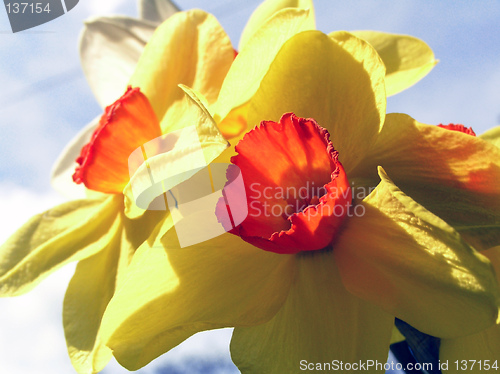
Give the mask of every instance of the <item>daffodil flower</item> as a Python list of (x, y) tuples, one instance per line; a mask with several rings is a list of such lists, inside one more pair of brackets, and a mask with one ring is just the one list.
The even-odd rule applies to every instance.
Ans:
[[(246, 105), (245, 124), (263, 124), (244, 135), (235, 148), (229, 148), (220, 159), (231, 160), (240, 168), (248, 191), (248, 211), (257, 206), (259, 214), (250, 217), (231, 232), (197, 245), (180, 248), (170, 215), (164, 222), (165, 235), (137, 248), (122, 286), (110, 301), (102, 319), (102, 338), (122, 365), (134, 371), (199, 331), (231, 326), (235, 328), (231, 345), (232, 359), (243, 373), (301, 373), (301, 364), (329, 362), (336, 360), (351, 363), (369, 360), (385, 363), (395, 316), (424, 332), (443, 338), (456, 338), (492, 327), (498, 316), (498, 286), (491, 262), (468, 244), (457, 229), (481, 240), (481, 233), (500, 212), (487, 204), (500, 195), (499, 186), (483, 176), (498, 169), (500, 151), (486, 141), (458, 132), (418, 123), (404, 114), (386, 115), (385, 67), (376, 51), (368, 43), (344, 31), (327, 35), (317, 31), (306, 31), (293, 36), (278, 49), (276, 56), (250, 71), (255, 59), (247, 51), (259, 52), (259, 46), (250, 44), (236, 58), (224, 82), (213, 117), (221, 123), (240, 105)], [(265, 197), (265, 191), (305, 188), (308, 192), (313, 183), (324, 191), (310, 194), (301, 200), (273, 195)], [(263, 214), (264, 202), (281, 209), (277, 216)], [(442, 199), (458, 195), (467, 198), (456, 207), (455, 202)], [(443, 215), (458, 227), (454, 228), (433, 212)], [(376, 187), (367, 197), (357, 192)], [(379, 366), (370, 372), (384, 372)]]
[[(142, 4), (142, 15), (154, 15), (159, 8), (159, 15), (151, 23), (121, 18), (97, 19), (88, 23), (82, 38), (82, 59), (93, 63), (84, 63), (84, 69), (99, 101), (103, 106), (110, 103), (125, 87), (124, 77), (130, 73), (144, 43), (149, 41), (128, 83), (140, 90), (132, 88), (107, 108), (104, 115), (85, 128), (67, 148), (54, 169), (55, 184), (73, 174), (76, 182), (86, 185), (88, 198), (66, 203), (34, 217), (2, 246), (0, 266), (0, 291), (3, 296), (19, 295), (30, 290), (51, 272), (72, 261), (80, 261), (66, 293), (63, 310), (65, 333), (72, 362), (78, 372), (97, 372), (105, 366), (112, 354), (106, 344), (107, 338), (103, 333), (112, 329), (101, 324), (103, 315), (117, 289), (122, 288), (132, 260), (139, 248), (151, 245), (170, 228), (168, 213), (141, 210), (134, 206), (124, 166), (130, 151), (152, 137), (196, 124), (208, 163), (227, 146), (205, 106), (214, 112), (221, 87), (234, 58), (234, 51), (228, 37), (213, 17), (201, 11), (180, 12), (172, 16), (150, 36), (159, 21), (171, 12), (169, 7), (162, 8), (160, 1)], [(246, 39), (241, 46), (242, 61), (251, 57), (257, 45), (266, 45), (266, 53), (253, 55), (261, 58), (238, 68), (254, 66), (250, 89), (232, 91), (240, 106), (245, 108), (282, 45), (295, 34), (315, 27), (311, 1), (266, 1), (255, 14), (245, 32)], [(246, 111), (233, 106), (225, 116), (218, 112), (220, 130), (227, 135), (240, 135), (247, 127)], [(407, 49), (394, 46), (386, 50), (389, 57), (400, 55), (411, 58), (416, 50), (426, 53), (427, 58), (421, 67), (435, 63), (432, 53), (425, 44), (415, 39), (403, 37), (414, 48)], [(408, 87), (426, 73), (414, 75), (416, 66), (400, 64), (402, 70), (393, 72), (399, 77), (401, 87)], [(177, 86), (181, 83), (188, 85), (204, 97), (204, 105), (184, 96)], [(117, 64), (111, 64), (102, 58), (94, 45), (104, 45)], [(272, 277), (268, 279), (289, 288), (288, 278), (278, 280)], [(397, 36), (374, 33), (380, 39), (395, 40)], [(226, 89), (226, 95), (231, 95), (232, 76)], [(234, 120), (234, 113), (243, 114), (243, 121)], [(256, 315), (256, 321), (265, 322), (266, 318)], [(78, 154), (78, 171), (73, 171)], [(157, 353), (165, 349), (160, 343)], [(268, 304), (278, 306), (271, 298)], [(133, 37), (123, 37), (125, 31)], [(142, 363), (152, 356), (148, 353)], [(267, 266), (273, 269), (272, 259)], [(284, 293), (277, 297), (284, 301)], [(309, 10), (296, 7), (305, 5)], [(107, 43), (111, 39), (119, 43)], [(121, 55), (126, 49), (127, 57)]]
[[(351, 182), (357, 185), (375, 186), (379, 180), (376, 170), (378, 165), (383, 165), (396, 184), (420, 203), (454, 227), (475, 246), (481, 249), (497, 245), (500, 241), (500, 207), (497, 196), (500, 176), (497, 164), (498, 149), (484, 141), (459, 133), (426, 126), (418, 123), (409, 117), (399, 114), (389, 114), (379, 129), (372, 128), (370, 133), (364, 134), (365, 130), (354, 121), (349, 132), (350, 136), (359, 138), (362, 133), (365, 139), (357, 141), (356, 152), (350, 152), (347, 157), (355, 159), (350, 167)], [(326, 75), (331, 69), (326, 65), (316, 67), (314, 76), (306, 66), (318, 65), (308, 58), (301, 57), (303, 64), (279, 65), (279, 61), (290, 61), (285, 56), (292, 49), (283, 47), (270, 65), (260, 65), (249, 73), (248, 66), (252, 64), (252, 56), (243, 50), (235, 60), (222, 87), (214, 113), (215, 119), (223, 125), (228, 114), (245, 107), (248, 129), (264, 118), (278, 120), (283, 113), (291, 111), (300, 116), (314, 118), (320, 123), (335, 123), (343, 118), (337, 118), (341, 112), (328, 109), (332, 107), (323, 103), (321, 99), (314, 101), (303, 100), (305, 93), (311, 97), (340, 101), (344, 93), (330, 93), (338, 84), (334, 81), (317, 79), (317, 75)], [(253, 54), (263, 55), (269, 48), (256, 42), (246, 49), (252, 49)], [(267, 104), (272, 94), (286, 97), (272, 106)], [(437, 160), (444, 166), (431, 172), (423, 166), (436, 164)], [(337, 38), (339, 43), (344, 43), (342, 33), (330, 33), (331, 38)], [(392, 54), (387, 52), (383, 66), (396, 66), (390, 63)], [(343, 136), (346, 131), (332, 128), (332, 136)], [(244, 135), (245, 131), (241, 131), (231, 141), (233, 145)], [(224, 155), (227, 162), (235, 151), (231, 148)], [(395, 82), (406, 74), (398, 73), (392, 76)], [(433, 146), (438, 143), (443, 145), (443, 151)], [(360, 53), (351, 46), (350, 51), (355, 55)], [(222, 133), (231, 133), (230, 129), (221, 128)], [(349, 118), (357, 118), (360, 114), (352, 113)], [(384, 83), (390, 81), (386, 70)], [(366, 32), (361, 34), (361, 38), (368, 39)], [(363, 158), (367, 161), (362, 164), (357, 162)], [(304, 75), (303, 79), (297, 78), (300, 73)], [(379, 56), (384, 56), (384, 52), (378, 51)], [(286, 90), (293, 84), (294, 90)], [(354, 89), (346, 85), (345, 90)], [(401, 132), (399, 138), (393, 135)], [(314, 115), (318, 111), (322, 117)], [(340, 95), (331, 99), (334, 94)]]
[[(234, 58), (234, 52), (229, 39), (215, 18), (200, 10), (176, 13), (160, 26), (152, 41), (153, 47), (155, 38), (169, 46), (161, 51), (164, 57), (163, 64), (153, 68), (141, 61), (131, 81), (139, 79), (144, 70), (159, 69), (166, 80), (154, 82), (164, 95), (164, 100), (151, 106), (146, 97), (137, 90), (130, 89), (117, 101), (106, 109), (89, 143), (81, 153), (80, 163), (85, 166), (75, 177), (76, 181), (97, 180), (97, 185), (86, 183), (96, 191), (90, 198), (68, 202), (32, 218), (1, 247), (0, 288), (2, 296), (13, 296), (27, 292), (51, 272), (72, 261), (80, 261), (66, 293), (63, 310), (63, 320), (69, 353), (77, 372), (96, 372), (102, 370), (111, 357), (111, 350), (103, 345), (100, 338), (100, 321), (108, 302), (119, 285), (125, 269), (138, 246), (161, 229), (165, 213), (149, 211), (133, 220), (126, 216), (122, 191), (129, 179), (127, 166), (124, 180), (102, 187), (106, 180), (101, 179), (122, 171), (118, 165), (126, 165), (130, 152), (144, 142), (162, 134), (161, 121), (167, 118), (176, 118), (176, 122), (170, 122), (171, 127), (196, 125), (208, 162), (214, 158), (208, 154), (218, 155), (228, 145), (208, 115), (190, 107), (194, 105), (176, 85), (186, 83), (203, 93), (210, 100), (215, 100), (225, 75)], [(146, 132), (148, 126), (153, 126), (151, 132)], [(215, 49), (218, 53), (205, 53)], [(140, 126), (142, 120), (147, 126)]]

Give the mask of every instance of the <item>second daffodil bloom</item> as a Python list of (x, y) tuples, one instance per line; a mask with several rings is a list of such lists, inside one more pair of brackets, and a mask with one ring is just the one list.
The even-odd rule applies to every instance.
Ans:
[[(287, 40), (270, 63), (240, 73), (255, 62), (244, 50), (235, 59), (221, 90), (214, 116), (221, 123), (247, 96), (249, 103), (243, 116), (249, 127), (261, 123), (219, 158), (239, 166), (245, 186), (248, 217), (230, 232), (197, 245), (180, 248), (171, 215), (166, 218), (163, 229), (168, 231), (154, 242), (145, 242), (134, 255), (121, 288), (115, 293), (103, 316), (102, 338), (122, 365), (132, 370), (143, 366), (198, 331), (235, 326), (231, 347), (232, 359), (243, 373), (296, 373), (335, 360), (351, 364), (372, 360), (380, 365), (366, 368), (368, 372), (383, 372), (395, 316), (424, 332), (442, 338), (454, 338), (479, 332), (497, 322), (499, 290), (491, 262), (462, 239), (461, 232), (478, 241), (492, 243), (498, 239), (493, 235), (483, 236), (498, 220), (500, 150), (487, 142), (456, 131), (420, 124), (403, 114), (386, 115), (385, 67), (376, 51), (366, 42), (344, 31), (327, 35), (317, 31), (304, 31)], [(221, 216), (223, 226), (232, 228)]]
[[(448, 367), (442, 371), (451, 373), (461, 371), (466, 371), (470, 373), (481, 373), (487, 370), (497, 370), (500, 365), (499, 359), (500, 345), (500, 320), (497, 324), (478, 333), (463, 337), (452, 339), (442, 339), (440, 347), (440, 361), (449, 363)], [(481, 254), (487, 257), (491, 262), (495, 269), (497, 275), (497, 279), (500, 283), (500, 246), (495, 246), (490, 248), (489, 246), (499, 244), (491, 239), (495, 232), (498, 234), (498, 230), (499, 222), (492, 220), (490, 230), (491, 233), (486, 232), (488, 240), (476, 241), (478, 248), (482, 249)], [(479, 136), (483, 139), (499, 148), (500, 146), (500, 127), (496, 127)], [(491, 201), (498, 204), (498, 198)], [(469, 132), (469, 136), (474, 134)]]

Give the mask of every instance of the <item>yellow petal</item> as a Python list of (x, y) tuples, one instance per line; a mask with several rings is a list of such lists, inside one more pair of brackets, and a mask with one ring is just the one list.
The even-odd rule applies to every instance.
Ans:
[[(492, 365), (496, 362), (498, 367), (500, 367), (499, 357), (500, 347), (500, 323), (476, 334), (455, 339), (445, 339), (441, 340), (440, 353), (440, 358), (441, 362), (449, 362), (448, 370), (443, 370), (443, 372), (456, 373), (460, 372), (475, 373), (480, 374), (490, 370), (495, 371), (495, 369), (488, 369), (486, 365)], [(481, 252), (490, 259), (497, 271), (497, 278), (500, 283), (500, 246)], [(475, 360), (474, 367), (472, 360)], [(458, 361), (458, 368), (455, 362)], [(467, 360), (465, 363), (461, 360)]]
[(354, 183), (358, 179), (375, 186), (379, 179), (376, 173), (377, 165), (381, 165), (404, 192), (433, 213), (440, 217), (461, 233), (477, 249), (485, 249), (500, 244), (500, 149), (482, 139), (458, 132), (418, 123), (408, 116), (401, 114), (389, 114), (379, 137), (366, 156), (365, 160), (349, 176), (350, 181)]
[[(133, 174), (123, 192), (125, 196), (125, 214), (130, 218), (136, 218), (144, 213), (154, 199), (168, 191), (175, 186), (188, 179), (211, 163), (215, 159), (228, 147), (228, 143), (219, 131), (212, 117), (194, 91), (184, 86), (180, 86), (186, 93), (184, 100), (180, 102), (185, 109), (181, 112), (169, 133), (163, 136), (161, 140), (155, 139), (147, 143), (140, 149), (136, 150), (136, 156), (141, 158), (140, 162), (144, 161)], [(167, 205), (164, 201), (156, 209), (167, 210)]]
[(271, 65), (258, 90), (251, 102), (249, 110), (249, 126), (257, 125), (262, 120), (278, 120), (285, 112), (294, 112), (297, 116), (315, 119), (319, 125), (328, 129), (334, 146), (339, 152), (339, 158), (348, 173), (363, 157), (379, 132), (385, 116), (386, 101), (384, 87), (384, 79), (385, 69), (378, 55), (370, 45), (350, 34), (343, 32), (335, 33), (331, 38), (318, 31), (307, 31), (293, 37), (282, 48)]
[(112, 357), (112, 351), (103, 344), (100, 335), (101, 319), (108, 304), (115, 291), (119, 287), (132, 256), (136, 249), (149, 235), (163, 218), (164, 213), (158, 212), (148, 212), (139, 220), (131, 221), (125, 218), (116, 221), (110, 232), (113, 236), (105, 249), (86, 259), (80, 261), (66, 292), (63, 309), (63, 322), (69, 355), (76, 371), (80, 373), (96, 373), (102, 370)]
[(467, 335), (491, 326), (496, 320), (498, 312), (496, 303), (500, 294), (491, 263), (462, 240), (459, 234), (443, 221), (425, 209), (398, 189), (381, 169), (380, 175), (382, 180), (376, 190), (358, 208), (356, 214), (348, 220), (346, 227), (333, 250), (346, 288), (357, 295), (380, 306), (390, 313), (421, 331), (430, 335), (446, 338)]
[[(336, 360), (346, 363), (357, 363), (375, 359), (382, 364), (386, 362), (394, 318), (376, 306), (357, 298), (347, 291), (342, 284), (332, 252), (315, 252), (298, 256), (298, 275), (282, 308), (269, 322), (253, 327), (235, 327), (231, 344), (232, 359), (243, 373), (300, 373), (310, 368), (308, 363), (331, 363)], [(336, 368), (338, 372), (361, 371), (384, 374), (385, 370), (377, 370), (373, 367), (361, 367), (356, 370), (350, 367), (349, 371)], [(320, 370), (330, 371), (335, 369), (326, 367)]]
[(215, 110), (217, 121), (223, 120), (230, 111), (248, 102), (258, 89), (262, 79), (267, 72), (271, 63), (282, 46), (289, 38), (309, 27), (309, 10), (289, 8), (276, 13), (264, 23), (246, 44), (235, 59), (222, 86)]
[(116, 358), (122, 365), (130, 370), (138, 369), (199, 331), (230, 326), (253, 325), (269, 320), (284, 302), (294, 275), (295, 266), (294, 257), (278, 255), (260, 250), (244, 242), (237, 236), (225, 234), (196, 246), (179, 248), (175, 230), (171, 229), (162, 240), (162, 245), (144, 245), (138, 249), (129, 268), (126, 280), (111, 301), (103, 318), (103, 339), (113, 351)]
[[(461, 373), (463, 372), (475, 374), (482, 374), (488, 370), (493, 372), (497, 371), (500, 366), (499, 354), (500, 350), (500, 325), (496, 325), (477, 334), (455, 339), (442, 339), (440, 349), (440, 361), (448, 363), (446, 369), (442, 367), (442, 373)], [(492, 368), (496, 364), (497, 369)]]
[(353, 34), (367, 41), (376, 49), (383, 61), (386, 67), (386, 85), (387, 97), (396, 94), (410, 87), (427, 75), (438, 62), (435, 58), (432, 49), (423, 41), (415, 37), (374, 31), (354, 31)]
[(241, 36), (238, 49), (243, 50), (250, 39), (266, 22), (272, 16), (279, 11), (286, 8), (294, 8), (309, 9), (310, 11), (305, 25), (304, 26), (304, 30), (315, 30), (315, 21), (313, 4), (312, 0), (266, 0), (253, 12), (244, 29)]
[[(136, 69), (130, 81), (130, 85), (140, 87), (142, 92), (148, 97), (160, 122), (174, 102), (182, 100), (184, 95), (177, 84), (184, 84), (201, 92), (207, 99), (212, 104), (216, 99), (225, 76), (234, 58), (234, 53), (230, 40), (216, 19), (212, 16), (200, 10), (175, 13), (159, 27), (148, 43), (139, 61)], [(169, 128), (163, 128), (165, 133)]]
[(479, 136), (481, 138), (491, 143), (500, 148), (500, 125), (496, 127), (491, 129)]
[(85, 200), (78, 200), (65, 203), (33, 217), (4, 243), (0, 249), (0, 296), (13, 296), (22, 294), (30, 290), (49, 274), (68, 263), (86, 258), (103, 249), (111, 239), (112, 235), (108, 231), (116, 219), (116, 214), (120, 208), (120, 200), (115, 197), (109, 197), (105, 199)]

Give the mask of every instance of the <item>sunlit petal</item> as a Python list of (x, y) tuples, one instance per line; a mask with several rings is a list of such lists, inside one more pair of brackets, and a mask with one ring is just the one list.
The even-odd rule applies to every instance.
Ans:
[[(278, 51), (288, 39), (304, 30), (308, 29), (309, 10), (293, 8), (281, 10), (266, 21), (251, 38), (235, 59), (223, 83), (215, 111), (217, 121), (223, 120), (230, 111), (248, 102), (258, 89), (262, 79), (267, 72)], [(267, 120), (272, 118), (260, 118), (257, 123), (263, 120)], [(248, 123), (250, 129), (256, 124)], [(287, 112), (282, 110), (281, 114)], [(279, 117), (273, 119), (279, 120)]]
[(162, 127), (165, 133), (179, 115), (179, 111), (175, 109), (174, 103), (183, 100), (184, 94), (178, 85), (183, 84), (201, 92), (207, 99), (209, 103), (213, 103), (217, 97), (224, 78), (234, 59), (234, 50), (228, 37), (216, 19), (211, 15), (200, 10), (193, 10), (185, 12), (178, 12), (164, 22), (149, 41), (130, 80), (130, 84), (135, 87), (140, 87), (150, 101), (160, 122), (168, 111), (176, 113), (170, 122), (164, 122)]
[(78, 200), (65, 203), (33, 217), (5, 242), (0, 248), (0, 295), (5, 296), (15, 296), (26, 292), (30, 290), (49, 274), (68, 263), (86, 258), (103, 249), (112, 238), (113, 232), (107, 230), (113, 225), (117, 218), (116, 213), (121, 205), (119, 200), (112, 196), (105, 199), (96, 199)]
[(111, 350), (102, 343), (100, 330), (102, 317), (107, 306), (116, 289), (121, 286), (127, 268), (136, 249), (140, 245), (153, 233), (152, 238), (161, 232), (161, 223), (165, 213), (150, 211), (138, 220), (131, 221), (122, 216), (110, 230), (112, 236), (104, 249), (90, 257), (79, 262), (74, 275), (66, 292), (63, 309), (63, 321), (69, 354), (76, 371), (80, 373), (96, 373), (101, 371), (108, 362), (112, 355)]
[(497, 126), (487, 131), (481, 135), (479, 137), (495, 145), (500, 148), (500, 126)]
[(427, 75), (438, 62), (434, 57), (432, 49), (423, 41), (413, 36), (393, 34), (375, 31), (353, 31), (352, 33), (370, 43), (377, 51), (385, 64), (386, 70), (386, 79), (385, 77), (387, 97), (396, 94), (410, 87)]
[(266, 0), (260, 4), (258, 8), (253, 12), (246, 25), (242, 33), (239, 44), (238, 50), (243, 50), (250, 39), (266, 22), (272, 16), (279, 11), (286, 8), (300, 8), (309, 10), (306, 26), (305, 24), (303, 30), (315, 30), (315, 22), (314, 9), (312, 0)]
[(69, 356), (76, 371), (80, 373), (96, 373), (102, 370), (112, 357), (112, 351), (100, 341), (99, 334), (100, 322), (105, 309), (114, 292), (120, 253), (120, 239), (121, 229), (119, 225), (112, 228), (113, 236), (102, 251), (90, 257), (79, 262), (66, 291), (63, 308), (63, 321)]

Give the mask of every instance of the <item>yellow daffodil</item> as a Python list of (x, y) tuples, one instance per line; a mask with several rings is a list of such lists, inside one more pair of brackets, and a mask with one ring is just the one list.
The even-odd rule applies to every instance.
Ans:
[[(124, 214), (124, 198), (117, 184), (110, 189), (102, 189), (87, 199), (68, 202), (34, 217), (7, 241), (1, 248), (0, 287), (2, 296), (13, 296), (27, 292), (51, 272), (71, 261), (80, 261), (66, 293), (63, 312), (65, 333), (72, 362), (78, 372), (96, 372), (101, 370), (111, 357), (111, 351), (100, 342), (100, 320), (108, 302), (121, 281), (121, 277), (137, 247), (145, 241), (162, 221), (165, 212), (146, 212), (140, 219), (133, 221)], [(154, 137), (161, 134), (159, 121), (169, 116), (177, 119), (174, 125), (181, 126), (197, 124), (202, 144), (209, 144), (207, 149), (218, 149), (217, 154), (226, 147), (226, 142), (210, 122), (205, 122), (203, 115), (191, 110), (189, 115), (179, 114), (191, 105), (189, 100), (183, 98), (182, 91), (176, 92), (178, 83), (188, 84), (206, 95), (209, 102), (215, 101), (222, 82), (234, 58), (234, 52), (229, 39), (214, 17), (202, 11), (195, 10), (175, 14), (159, 27), (156, 36), (167, 46), (162, 52), (165, 57), (164, 64), (158, 67), (165, 78), (163, 82), (157, 82), (164, 94), (171, 92), (170, 96), (147, 112), (133, 112), (131, 102), (150, 102), (143, 96), (129, 92), (113, 105), (109, 106), (100, 121), (99, 130), (102, 134), (121, 123), (121, 138), (112, 132), (107, 139), (115, 143), (115, 147), (108, 150), (111, 155), (121, 146), (128, 145), (131, 139), (123, 139), (124, 134), (135, 129), (137, 134), (141, 133), (139, 124), (125, 119), (140, 113), (144, 121), (156, 120), (157, 128)], [(101, 139), (97, 139), (89, 152), (99, 148)], [(149, 68), (141, 65), (136, 72), (139, 76), (141, 69)], [(119, 161), (127, 163), (129, 154)], [(117, 165), (111, 165), (108, 171), (112, 171)], [(137, 79), (135, 74), (130, 81)]]
[[(303, 31), (277, 47), (264, 41), (265, 30), (251, 38), (230, 68), (213, 111), (215, 120), (221, 124), (244, 105), (239, 117), (248, 127), (266, 121), (243, 136), (241, 142), (221, 155), (221, 160), (230, 160), (241, 169), (247, 193), (252, 182), (263, 188), (302, 188), (313, 182), (323, 187), (325, 192), (308, 196), (297, 210), (269, 218), (261, 210), (230, 232), (197, 245), (180, 248), (171, 215), (163, 223), (166, 234), (140, 246), (134, 255), (122, 285), (108, 305), (102, 320), (102, 338), (122, 365), (132, 370), (143, 366), (198, 331), (230, 326), (235, 326), (231, 348), (233, 361), (245, 373), (294, 373), (315, 364), (338, 360), (346, 363), (377, 362), (381, 365), (367, 368), (371, 372), (384, 372), (394, 315), (422, 331), (443, 338), (453, 338), (477, 332), (493, 325), (497, 319), (499, 290), (491, 262), (462, 239), (460, 232), (481, 241), (495, 241), (482, 235), (500, 215), (495, 203), (500, 193), (498, 182), (500, 151), (488, 142), (459, 132), (421, 124), (402, 114), (386, 114), (385, 67), (376, 51), (366, 42), (344, 31), (326, 35), (317, 31)], [(290, 200), (271, 196), (271, 205), (286, 208)], [(248, 209), (268, 202), (247, 197)], [(344, 208), (341, 215), (332, 214), (339, 206)], [(364, 193), (377, 185), (367, 198)], [(228, 127), (241, 125), (226, 121)]]
[[(87, 199), (68, 202), (32, 218), (2, 246), (0, 253), (0, 295), (5, 296), (19, 295), (30, 290), (51, 272), (72, 261), (80, 261), (66, 293), (63, 312), (65, 333), (72, 362), (78, 372), (98, 372), (107, 364), (114, 350), (121, 361), (129, 368), (141, 366), (196, 331), (223, 326), (247, 326), (267, 322), (283, 307), (293, 278), (298, 274), (296, 257), (279, 256), (261, 251), (228, 234), (207, 244), (207, 248), (215, 246), (210, 255), (222, 254), (220, 267), (225, 272), (203, 285), (194, 285), (198, 280), (183, 272), (197, 271), (196, 266), (207, 267), (200, 275), (216, 264), (205, 253), (197, 258), (198, 264), (189, 264), (182, 255), (180, 266), (170, 264), (165, 269), (165, 251), (153, 245), (161, 240), (174, 243), (171, 218), (167, 212), (142, 210), (135, 206), (128, 177), (123, 178), (129, 153), (150, 139), (195, 124), (198, 132), (206, 161), (210, 162), (228, 146), (204, 105), (212, 112), (222, 133), (235, 139), (251, 127), (254, 103), (258, 103), (262, 83), (280, 63), (282, 47), (293, 35), (315, 28), (311, 1), (266, 1), (253, 15), (244, 33), (236, 61), (231, 42), (214, 17), (199, 10), (177, 13), (161, 24), (151, 38), (152, 31), (157, 25), (116, 18), (89, 22), (82, 40), (82, 47), (102, 38), (107, 41), (118, 31), (120, 43), (132, 51), (128, 60), (120, 58), (122, 51), (114, 54), (117, 64), (87, 63), (85, 69), (101, 104), (110, 104), (117, 92), (144, 43), (149, 41), (128, 83), (133, 87), (106, 109), (105, 114), (86, 128), (66, 150), (53, 171), (57, 184), (70, 170), (74, 180), (97, 192), (90, 191)], [(217, 316), (217, 310), (207, 310), (206, 316), (195, 306), (172, 319), (165, 314), (165, 320), (179, 328), (175, 334), (161, 335), (172, 328), (161, 324), (156, 332), (148, 326), (141, 338), (134, 337), (134, 344), (127, 345), (136, 352), (124, 359), (122, 341), (116, 349), (116, 323), (123, 324), (121, 318), (132, 321), (139, 317), (138, 308), (144, 311), (146, 301), (162, 307), (164, 292), (173, 297), (186, 288), (186, 296), (215, 293), (212, 298), (198, 301), (207, 306), (234, 296), (242, 302), (237, 309), (224, 302), (217, 307), (223, 316)], [(435, 63), (431, 50), (422, 42), (413, 38), (371, 32), (359, 35), (380, 48), (380, 55), (388, 66), (395, 67), (386, 74), (380, 69), (378, 88), (394, 83), (393, 93), (409, 86), (425, 75)], [(471, 278), (485, 287), (474, 294), (486, 298), (490, 288), (483, 264), (471, 264)], [(239, 274), (245, 274), (240, 265), (245, 265), (252, 274), (260, 274), (261, 290), (255, 290), (254, 277), (225, 290), (226, 281)], [(122, 305), (122, 297), (128, 292), (136, 295), (116, 318), (113, 306), (103, 321), (110, 300), (116, 299), (115, 305)], [(203, 95), (203, 104), (184, 95), (177, 85), (183, 83)], [(138, 284), (142, 286), (155, 277), (155, 283), (140, 290), (130, 281), (138, 270), (148, 273)], [(157, 267), (141, 266), (145, 250), (152, 246), (147, 261), (158, 260)], [(90, 48), (83, 47), (85, 61), (99, 60), (99, 55)], [(353, 136), (367, 146), (375, 135), (357, 133)], [(396, 59), (413, 60), (418, 54), (427, 56), (415, 64), (398, 64)], [(155, 2), (153, 8), (143, 7), (143, 14), (152, 17), (161, 2)], [(242, 250), (237, 254), (223, 255), (233, 246)], [(165, 311), (152, 309), (152, 322)], [(133, 33), (133, 39), (122, 38), (124, 28)], [(79, 168), (74, 172), (74, 160), (86, 142), (78, 160)], [(370, 306), (375, 316), (386, 315), (378, 309)], [(262, 262), (257, 270), (254, 255)], [(90, 39), (89, 32), (94, 26), (97, 30)], [(108, 80), (120, 82), (115, 85), (105, 84)], [(177, 313), (180, 309), (173, 307), (168, 313)], [(352, 297), (335, 284), (339, 292)], [(464, 286), (466, 296), (473, 291)], [(365, 303), (353, 298), (352, 304)], [(217, 102), (222, 86), (224, 93)], [(166, 7), (162, 14), (171, 14)], [(351, 148), (340, 150), (348, 154)]]

